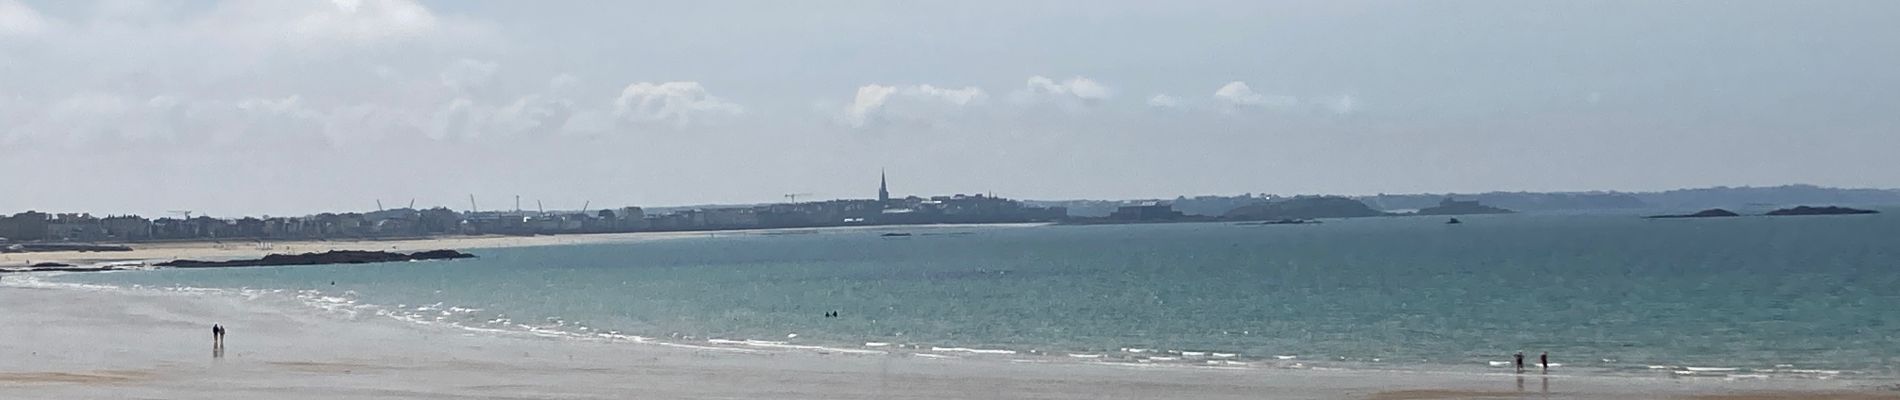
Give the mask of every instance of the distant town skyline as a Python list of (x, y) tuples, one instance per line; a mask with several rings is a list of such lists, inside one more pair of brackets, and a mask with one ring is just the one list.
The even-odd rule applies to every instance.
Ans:
[(987, 193), (1022, 199), (1124, 199), (1250, 193), (1347, 195), (1505, 191), (1647, 191), (1716, 186), (1900, 187), (1899, 133), (1900, 45), (1900, 2), (1845, 1), (1819, 6), (1769, 1), (1598, 2), (1150, 1), (912, 2), (638, 1), (601, 3), (377, 0), (195, 1), (177, 2), (0, 0), (0, 210), (157, 215), (176, 209), (223, 215), (289, 215), (374, 208), (374, 202), (467, 209), (467, 197), (511, 208), (513, 195), (554, 208), (772, 203), (786, 199), (875, 198), (879, 171), (887, 170), (891, 196)]

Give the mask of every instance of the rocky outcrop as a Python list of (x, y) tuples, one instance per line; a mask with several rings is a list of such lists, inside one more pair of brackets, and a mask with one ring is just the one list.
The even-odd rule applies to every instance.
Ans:
[(1710, 209), (1701, 211), (1691, 214), (1667, 215), (1656, 215), (1645, 217), (1651, 219), (1695, 218), (1737, 217), (1741, 215), (1739, 214), (1723, 209)]
[(1879, 212), (1872, 210), (1857, 209), (1834, 206), (1814, 207), (1804, 206), (1799, 206), (1792, 208), (1788, 208), (1771, 211), (1765, 214), (1769, 216), (1789, 216), (1812, 215), (1834, 215), (1857, 214), (1874, 214)]
[(275, 266), (378, 263), (407, 261), (474, 258), (474, 255), (452, 250), (434, 250), (406, 254), (402, 253), (378, 251), (358, 251), (340, 250), (320, 253), (286, 254), (273, 254), (257, 259), (218, 261), (178, 260), (156, 264), (161, 267), (192, 268)]

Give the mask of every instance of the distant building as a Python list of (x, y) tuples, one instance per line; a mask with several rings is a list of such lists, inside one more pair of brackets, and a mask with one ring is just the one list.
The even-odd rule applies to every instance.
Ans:
[(44, 239), (47, 235), (47, 229), (51, 218), (49, 214), (32, 211), (27, 211), (8, 217), (0, 217), (0, 237), (5, 237), (17, 242), (24, 241), (31, 241)]
[(1120, 207), (1109, 215), (1109, 219), (1132, 221), (1170, 220), (1185, 217), (1182, 212), (1173, 210), (1171, 205), (1158, 202), (1145, 203), (1147, 204)]
[(880, 170), (880, 183), (878, 191), (878, 203), (888, 205), (890, 200), (886, 175)]

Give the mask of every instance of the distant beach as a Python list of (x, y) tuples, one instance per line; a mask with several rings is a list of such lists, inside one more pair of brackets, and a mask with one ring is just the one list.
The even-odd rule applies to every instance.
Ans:
[(1043, 223), (1012, 223), (1008, 224), (886, 225), (882, 226), (769, 229), (714, 231), (569, 234), (524, 236), (502, 235), (463, 236), (454, 235), (408, 238), (374, 239), (304, 240), (283, 241), (262, 239), (240, 238), (228, 240), (141, 242), (125, 244), (133, 251), (84, 252), (68, 251), (14, 253), (0, 254), (0, 268), (14, 268), (49, 262), (76, 265), (91, 265), (105, 263), (152, 263), (177, 259), (222, 260), (260, 257), (271, 254), (289, 254), (338, 250), (389, 251), (420, 251), (446, 249), (462, 250), (497, 248), (621, 243), (694, 237), (733, 235), (847, 231), (900, 231), (916, 227), (1023, 227), (1047, 225)]

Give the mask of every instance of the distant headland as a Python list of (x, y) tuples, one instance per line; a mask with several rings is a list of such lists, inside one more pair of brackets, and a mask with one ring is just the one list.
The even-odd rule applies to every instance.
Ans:
[[(1874, 214), (1880, 213), (1878, 211), (1834, 206), (1813, 207), (1809, 206), (1796, 206), (1798, 207), (1778, 209), (1761, 214), (1765, 216), (1788, 216)], [(1673, 215), (1654, 215), (1645, 218), (1654, 219), (1738, 217), (1742, 215), (1734, 212), (1719, 208), (1706, 210), (1691, 214)]]
[(1698, 218), (1732, 216), (1729, 210), (1802, 205), (1765, 214), (1778, 216), (1873, 213), (1843, 206), (1900, 205), (1900, 190), (1827, 188), (1809, 185), (1762, 187), (1721, 187), (1650, 192), (1494, 192), (1467, 194), (1382, 194), (1365, 196), (1244, 194), (1231, 196), (1180, 196), (1173, 199), (1040, 201), (1011, 199), (982, 193), (927, 196), (892, 196), (888, 179), (879, 178), (875, 198), (797, 201), (802, 194), (785, 195), (791, 202), (747, 205), (676, 207), (626, 207), (556, 211), (520, 209), (518, 197), (513, 209), (482, 209), (472, 196), (466, 209), (403, 207), (360, 212), (327, 212), (304, 216), (218, 218), (181, 210), (157, 219), (134, 215), (95, 216), (87, 213), (47, 213), (28, 211), (0, 217), (0, 252), (93, 251), (124, 251), (124, 246), (94, 244), (163, 241), (286, 241), (290, 240), (393, 239), (465, 235), (526, 236), (556, 234), (702, 231), (923, 224), (1046, 223), (1090, 224), (1229, 221), (1241, 222), (1284, 221), (1415, 215), (1445, 216), (1529, 212), (1627, 212), (1618, 210), (1706, 209), (1696, 214), (1653, 216), (1657, 218)]
[(1816, 207), (1802, 206), (1780, 209), (1768, 212), (1764, 215), (1773, 216), (1790, 216), (1813, 215), (1840, 215), (1863, 214), (1875, 214), (1879, 211), (1833, 206)]
[(1708, 218), (1731, 217), (1741, 216), (1734, 212), (1718, 208), (1705, 210), (1690, 214), (1666, 215), (1656, 215), (1645, 217), (1651, 219), (1664, 219), (1687, 218)]

